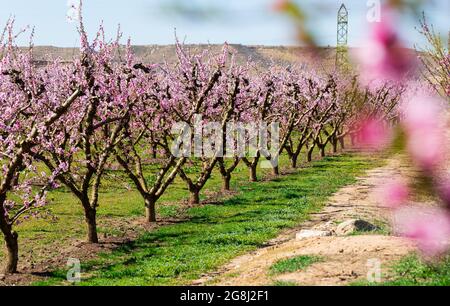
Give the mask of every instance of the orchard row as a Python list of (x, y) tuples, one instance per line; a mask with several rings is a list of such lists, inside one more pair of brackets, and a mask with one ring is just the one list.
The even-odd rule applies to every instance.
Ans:
[[(220, 122), (223, 136), (227, 134), (228, 123), (278, 122), (280, 126), (279, 150), (274, 155), (287, 154), (294, 169), (305, 151), (306, 159), (311, 162), (313, 150), (319, 150), (324, 157), (327, 146), (336, 152), (339, 146), (344, 147), (347, 139), (356, 141), (363, 125), (374, 118), (388, 124), (398, 119), (397, 106), (404, 88), (387, 83), (369, 87), (361, 86), (356, 77), (307, 71), (293, 65), (286, 67), (275, 66), (262, 72), (253, 62), (238, 64), (226, 44), (218, 55), (209, 50), (194, 54), (177, 42), (176, 47), (177, 60), (175, 64), (146, 65), (139, 62), (133, 53), (130, 43), (125, 47), (119, 44), (119, 39), (107, 42), (102, 27), (93, 41), (89, 41), (81, 21), (80, 26), (81, 47), (79, 55), (67, 64), (56, 60), (43, 66), (35, 65), (32, 47), (26, 50), (15, 46), (12, 20), (3, 33), (0, 59), (0, 152), (1, 156), (0, 225), (8, 251), (6, 273), (17, 272), (18, 254), (18, 235), (14, 230), (15, 224), (37, 213), (47, 203), (46, 195), (49, 190), (65, 186), (78, 200), (84, 211), (89, 242), (97, 243), (97, 209), (101, 201), (99, 194), (105, 172), (114, 167), (120, 167), (133, 183), (145, 203), (147, 222), (156, 222), (156, 204), (177, 176), (185, 183), (190, 193), (190, 204), (199, 204), (199, 195), (216, 167), (223, 178), (223, 189), (229, 190), (233, 172), (240, 162), (248, 167), (250, 181), (257, 181), (258, 165), (262, 159), (271, 158), (258, 152), (250, 156), (226, 158), (217, 155), (205, 157), (174, 156), (170, 151), (175, 136), (170, 132), (174, 123), (181, 122), (193, 126), (195, 117), (200, 114), (205, 122)], [(149, 164), (155, 164), (159, 170), (150, 180), (142, 169)], [(193, 163), (202, 164), (197, 172), (191, 173)], [(279, 174), (278, 166), (274, 164), (273, 173)]]

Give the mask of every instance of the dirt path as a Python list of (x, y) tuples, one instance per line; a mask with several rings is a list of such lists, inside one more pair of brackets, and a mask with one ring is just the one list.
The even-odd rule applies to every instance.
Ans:
[[(349, 219), (363, 219), (379, 226), (388, 222), (388, 213), (380, 209), (376, 193), (377, 187), (382, 183), (403, 175), (412, 175), (412, 169), (402, 165), (400, 156), (388, 160), (386, 166), (370, 170), (354, 184), (341, 189), (331, 197), (321, 212), (312, 215), (309, 221), (305, 223), (300, 227), (285, 233), (270, 242), (268, 246), (251, 253), (238, 257), (214, 273), (205, 276), (193, 284), (198, 285), (271, 285), (278, 281), (294, 282), (300, 285), (344, 285), (359, 280), (365, 280), (368, 276), (370, 259), (374, 259), (381, 264), (382, 279), (389, 278), (389, 265), (414, 250), (414, 246), (409, 242), (401, 238), (382, 234), (378, 231), (364, 234), (341, 236), (336, 235), (334, 231), (337, 225)], [(267, 272), (276, 261), (299, 255), (314, 255), (319, 256), (323, 259), (300, 272), (271, 276)], [(300, 239), (296, 238), (296, 234), (302, 230), (327, 231), (331, 232), (333, 236), (304, 238)]]

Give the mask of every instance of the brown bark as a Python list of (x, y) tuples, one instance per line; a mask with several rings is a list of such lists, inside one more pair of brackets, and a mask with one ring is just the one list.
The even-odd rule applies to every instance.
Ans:
[(326, 156), (325, 147), (326, 146), (320, 146), (320, 153), (321, 157), (325, 157)]
[(291, 167), (295, 169), (296, 167), (297, 169), (297, 162), (298, 156), (294, 155), (293, 156), (292, 155), (290, 159), (291, 163)]
[(252, 182), (257, 182), (257, 165), (251, 165), (253, 166), (249, 167), (249, 180)]
[(228, 176), (222, 176), (222, 183), (223, 183), (222, 187), (223, 191), (229, 191), (230, 189), (230, 187), (231, 175), (226, 175)]
[(146, 198), (145, 201), (146, 220), (147, 223), (155, 223), (156, 221), (156, 210), (155, 205), (156, 201), (154, 199), (150, 198)]
[(5, 235), (5, 238), (4, 236), (7, 252), (7, 263), (5, 269), (5, 274), (10, 274), (17, 273), (18, 259), (18, 234), (14, 231), (10, 233)]
[(87, 241), (90, 243), (99, 243), (97, 231), (96, 216), (96, 209), (92, 208), (88, 208), (90, 209), (85, 209), (85, 218), (87, 225)]
[(278, 176), (279, 174), (279, 168), (280, 167), (276, 166), (272, 168), (273, 174), (273, 175)]
[(190, 193), (190, 198), (189, 203), (192, 205), (200, 204), (199, 190), (195, 189), (196, 190), (191, 190)]
[(343, 137), (339, 137), (339, 141), (341, 148), (341, 149), (345, 149), (345, 138)]
[(307, 157), (307, 161), (310, 162), (312, 161), (312, 157), (314, 149), (315, 148), (312, 148), (308, 150)]
[(333, 152), (333, 153), (337, 153), (338, 149), (338, 140), (339, 139), (335, 138), (332, 140)]

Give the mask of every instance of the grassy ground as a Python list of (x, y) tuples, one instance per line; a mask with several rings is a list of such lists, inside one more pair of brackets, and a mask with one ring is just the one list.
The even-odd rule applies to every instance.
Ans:
[(441, 286), (450, 286), (450, 257), (446, 257), (441, 261), (434, 263), (428, 263), (422, 260), (417, 255), (412, 255), (405, 258), (398, 263), (395, 267), (396, 276), (394, 280), (386, 283), (386, 285), (399, 285), (403, 286), (414, 285)]
[(450, 256), (443, 258), (439, 261), (435, 262), (427, 262), (419, 257), (418, 255), (413, 254), (404, 258), (394, 265), (393, 270), (393, 275), (391, 280), (380, 283), (371, 283), (363, 282), (352, 284), (358, 286), (434, 286), (450, 286)]
[(306, 268), (315, 263), (319, 262), (323, 260), (321, 257), (315, 256), (302, 255), (278, 261), (270, 267), (269, 273), (272, 275), (282, 274), (287, 273), (294, 272), (306, 269)]
[[(241, 166), (234, 181), (234, 187), (239, 191), (237, 195), (218, 203), (191, 208), (186, 213), (188, 220), (183, 222), (142, 233), (137, 240), (121, 247), (111, 253), (101, 254), (98, 259), (82, 263), (83, 277), (81, 285), (179, 285), (188, 284), (206, 272), (213, 270), (237, 255), (256, 249), (285, 229), (296, 225), (306, 219), (309, 213), (319, 210), (329, 196), (343, 186), (354, 182), (357, 175), (361, 175), (367, 169), (380, 165), (380, 160), (366, 156), (345, 154), (337, 157), (331, 157), (315, 162), (309, 167), (300, 169), (289, 175), (279, 177), (272, 180), (252, 184), (246, 183), (247, 171)], [(100, 218), (140, 215), (142, 211), (142, 201), (132, 192), (102, 194), (104, 204), (100, 212)], [(168, 203), (184, 198), (187, 194), (184, 186), (177, 183), (171, 189), (165, 199), (166, 204), (159, 207), (159, 214), (170, 215), (176, 212), (177, 207)], [(73, 205), (64, 205), (64, 201), (59, 194), (56, 198), (60, 202), (59, 213), (66, 206), (65, 225), (67, 231), (73, 231), (75, 223), (79, 226), (77, 233), (82, 235), (83, 231), (80, 215), (73, 214)], [(65, 279), (66, 271), (55, 271), (47, 281), (37, 283), (37, 285), (48, 285), (61, 283)], [(215, 174), (207, 187), (210, 191), (220, 189), (220, 178)], [(43, 236), (55, 236), (54, 229)], [(68, 194), (63, 194), (68, 202), (73, 201)]]

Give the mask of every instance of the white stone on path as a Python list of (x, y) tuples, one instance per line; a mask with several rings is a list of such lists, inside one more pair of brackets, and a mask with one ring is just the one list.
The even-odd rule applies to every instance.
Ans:
[(318, 237), (322, 237), (331, 236), (332, 234), (332, 232), (331, 231), (313, 230), (302, 230), (296, 234), (296, 239), (299, 240), (307, 238)]

